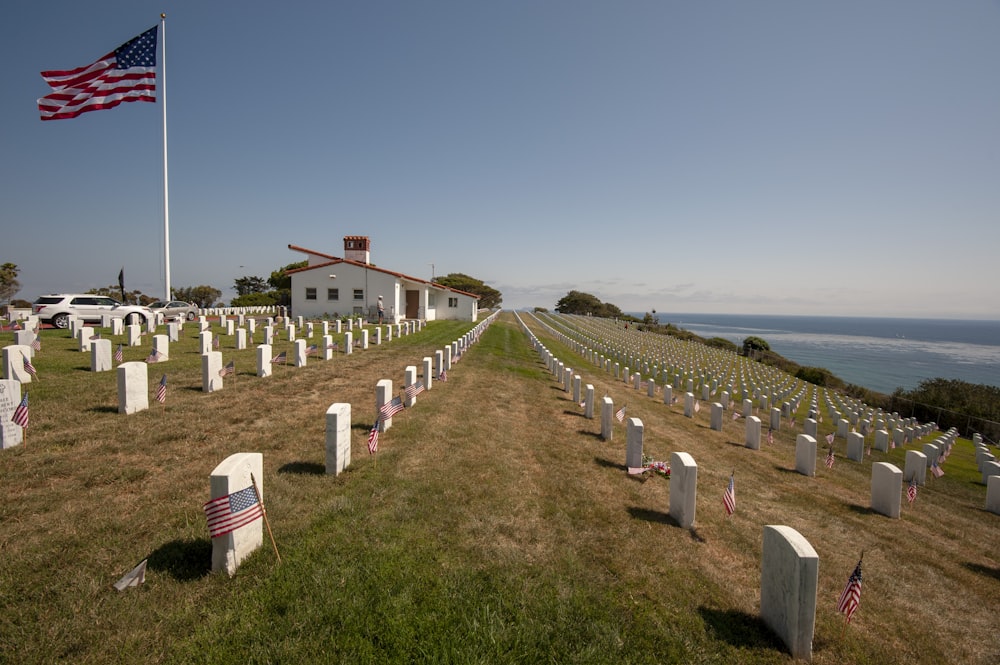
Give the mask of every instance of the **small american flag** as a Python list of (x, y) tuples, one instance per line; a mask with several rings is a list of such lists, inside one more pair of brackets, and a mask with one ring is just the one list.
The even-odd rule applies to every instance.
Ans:
[(696, 400), (694, 404), (694, 411), (699, 413), (701, 409), (700, 405), (700, 401)]
[(328, 344), (326, 348), (328, 349), (337, 350), (339, 349), (339, 343), (335, 342)]
[(862, 577), (861, 558), (849, 578), (847, 583), (838, 601), (838, 612), (845, 614), (847, 622), (849, 623), (853, 614), (859, 606), (862, 582)]
[(119, 344), (116, 349), (114, 355), (114, 360), (119, 363), (123, 362), (123, 345)]
[(582, 400), (584, 401), (580, 401), (579, 404), (580, 408), (585, 408), (586, 406), (586, 400)]
[(146, 359), (145, 362), (150, 364), (159, 362), (162, 356), (162, 353), (154, 349)]
[(27, 357), (22, 355), (23, 360), (23, 364), (24, 370), (33, 376), (37, 376), (37, 371), (31, 362)]
[(439, 381), (445, 382), (447, 381), (447, 377), (446, 370), (442, 369), (440, 372), (438, 377)]
[(724, 493), (723, 500), (724, 508), (727, 515), (728, 516), (732, 515), (735, 510), (735, 505), (736, 501), (735, 497), (734, 474), (732, 474), (727, 487)]
[(615, 417), (619, 422), (623, 422), (625, 415), (626, 410), (626, 406), (624, 405), (615, 413)]
[(222, 536), (259, 519), (263, 516), (263, 509), (256, 491), (256, 487), (252, 485), (242, 490), (207, 502), (203, 506), (211, 538)]
[(832, 469), (834, 464), (835, 457), (834, 452), (832, 445), (831, 446), (826, 457), (825, 463), (826, 467)]
[(944, 473), (938, 461), (936, 459), (931, 466), (931, 472), (934, 477), (938, 478), (943, 477)]
[(767, 436), (767, 440), (768, 444), (772, 444), (774, 443), (773, 434), (773, 430), (769, 429)]
[(167, 378), (165, 374), (161, 377), (161, 380), (157, 386), (155, 396), (156, 401), (161, 403), (165, 403), (167, 386)]
[(397, 413), (401, 411), (405, 408), (401, 398), (397, 396), (394, 399), (387, 403), (382, 405), (380, 409), (380, 415), (382, 419), (390, 419)]
[(231, 362), (219, 370), (219, 376), (223, 378), (227, 376), (235, 374), (235, 368), (234, 361), (229, 361)]
[(316, 354), (318, 351), (318, 347), (316, 344), (312, 344), (305, 350), (305, 354), (306, 356), (310, 356)]
[(98, 331), (90, 337), (91, 342), (92, 341), (101, 339), (101, 335), (100, 331)]
[(23, 428), (27, 428), (29, 421), (28, 393), (26, 392), (18, 406), (15, 409), (12, 415), (12, 421), (19, 426)]
[(826, 436), (826, 440), (828, 444), (832, 445), (834, 443), (835, 439), (835, 433), (831, 433)]
[(377, 419), (369, 432), (368, 439), (368, 445), (369, 453), (373, 454), (377, 451), (379, 434), (379, 420)]
[(911, 506), (915, 500), (918, 492), (916, 479), (915, 474), (911, 479), (909, 486), (907, 490), (907, 497), (908, 501)]
[(273, 357), (271, 361), (272, 364), (285, 364), (287, 360), (287, 352), (281, 352), (281, 353)]
[(741, 414), (735, 411), (734, 411), (732, 415), (732, 418), (734, 421), (739, 419), (741, 416)]
[(30, 345), (33, 350), (37, 352), (41, 350), (41, 343), (40, 339), (36, 337), (31, 343)]
[(216, 349), (220, 348), (220, 342), (218, 337), (213, 338), (213, 348)]
[(411, 399), (415, 397), (424, 391), (424, 385), (420, 380), (415, 383), (405, 387), (404, 392), (407, 398)]

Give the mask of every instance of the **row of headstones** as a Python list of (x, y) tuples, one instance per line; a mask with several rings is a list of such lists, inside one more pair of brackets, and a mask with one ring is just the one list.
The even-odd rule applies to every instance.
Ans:
[[(228, 457), (210, 473), (210, 499), (228, 496), (250, 487), (255, 481), (258, 495), (263, 502), (263, 455), (259, 453), (238, 453)], [(212, 539), (212, 571), (223, 571), (232, 576), (242, 561), (263, 544), (263, 532), (260, 520), (256, 520)], [(334, 403), (326, 410), (326, 473), (337, 476), (351, 464), (351, 437), (352, 419), (350, 403)], [(425, 390), (432, 390), (434, 378), (447, 371), (480, 337), (483, 332), (496, 318), (497, 312), (442, 349), (435, 351), (435, 357), (423, 357), (423, 381)], [(387, 378), (376, 383), (376, 411), (393, 399), (393, 382)], [(407, 366), (405, 370), (404, 385), (408, 387), (417, 384), (417, 366)], [(388, 430), (392, 424), (392, 418), (380, 418), (380, 433)], [(404, 404), (408, 408), (416, 404), (416, 395), (408, 396)]]
[(981, 434), (975, 433), (973, 437), (973, 442), (978, 468), (982, 475), (983, 481), (987, 486), (986, 510), (995, 514), (1000, 514), (1000, 463), (995, 455), (983, 441)]
[[(761, 407), (766, 410), (769, 406), (762, 398), (762, 393), (768, 397), (770, 402), (775, 403), (784, 399), (790, 395), (794, 387), (796, 380), (788, 374), (772, 368), (765, 369), (760, 363), (745, 363), (745, 358), (734, 356), (740, 364), (741, 383), (745, 386), (749, 385), (753, 386), (753, 398), (761, 401)], [(840, 408), (847, 410), (854, 410), (867, 411), (869, 415), (876, 412), (869, 407), (864, 407), (863, 403), (847, 397), (842, 398), (839, 394), (831, 393), (832, 397)], [(714, 394), (714, 385), (705, 390), (703, 378), (712, 379), (717, 384), (719, 380), (711, 376), (711, 370), (700, 374), (695, 380), (694, 385), (688, 376), (688, 383), (686, 387), (689, 392), (694, 392), (695, 385), (700, 385), (702, 389), (702, 399), (707, 399), (704, 393)], [(761, 371), (765, 372), (770, 371), (771, 383), (752, 377), (748, 379), (743, 373), (743, 367), (747, 367), (752, 372)], [(797, 395), (789, 399), (791, 409), (796, 411), (804, 394), (805, 386), (803, 381)], [(594, 318), (572, 317), (579, 321), (587, 321), (589, 325), (594, 326)], [(925, 425), (921, 431), (916, 436), (924, 436), (934, 425)], [(674, 376), (674, 389), (680, 388), (676, 375), (679, 371), (673, 368)], [(913, 419), (900, 427), (910, 426), (917, 427), (917, 423)], [(897, 423), (890, 419), (887, 425), (891, 430)], [(632, 355), (631, 360), (632, 366), (637, 363), (636, 356)], [(597, 353), (592, 349), (588, 348), (580, 352)], [(746, 388), (740, 397), (747, 397)], [(727, 388), (733, 394), (731, 383)], [(845, 432), (841, 431), (839, 435), (843, 436)], [(601, 361), (606, 361), (602, 356)], [(663, 336), (651, 336), (658, 338)], [(703, 345), (694, 345), (700, 347)]]

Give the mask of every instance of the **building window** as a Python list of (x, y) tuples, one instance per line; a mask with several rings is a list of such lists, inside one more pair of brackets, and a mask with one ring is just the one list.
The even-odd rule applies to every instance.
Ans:
[(354, 300), (364, 300), (364, 290), (362, 289), (354, 289), (353, 294)]
[(305, 290), (305, 300), (317, 300), (317, 289), (314, 287), (307, 287)]
[(339, 288), (328, 288), (327, 300), (331, 301), (335, 301), (339, 300)]
[(436, 307), (436, 294), (432, 292), (427, 295), (427, 306), (432, 309)]
[(448, 302), (448, 306), (451, 308), (457, 308), (458, 306), (458, 298), (456, 297), (449, 297)]

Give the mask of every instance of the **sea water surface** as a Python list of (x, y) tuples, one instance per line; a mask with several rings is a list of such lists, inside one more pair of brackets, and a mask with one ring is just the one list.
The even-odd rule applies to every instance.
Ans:
[[(756, 336), (765, 340), (775, 352), (802, 365), (826, 368), (841, 379), (879, 392), (890, 393), (898, 387), (913, 389), (923, 380), (936, 378), (959, 379), (970, 383), (1000, 386), (1000, 321), (856, 317), (823, 317), (721, 314), (659, 313), (657, 317), (661, 323), (670, 323), (706, 338), (721, 337), (740, 345), (746, 336)], [(641, 319), (645, 313), (631, 313)]]

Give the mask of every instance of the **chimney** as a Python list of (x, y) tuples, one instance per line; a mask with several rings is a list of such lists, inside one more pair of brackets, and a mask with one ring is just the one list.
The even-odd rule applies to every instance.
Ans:
[(344, 258), (353, 261), (365, 264), (370, 264), (370, 239), (366, 236), (344, 236)]

